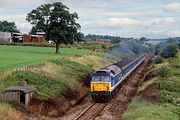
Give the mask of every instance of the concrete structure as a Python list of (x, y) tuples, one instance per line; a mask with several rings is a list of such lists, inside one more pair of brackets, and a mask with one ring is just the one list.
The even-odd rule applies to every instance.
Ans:
[(10, 42), (12, 38), (11, 35), (11, 33), (7, 32), (0, 32), (0, 42)]
[(26, 85), (26, 81), (22, 81), (22, 85), (20, 86), (16, 86), (9, 88), (5, 89), (2, 93), (1, 98), (1, 100), (7, 101), (11, 101), (24, 104), (27, 105), (29, 104), (30, 100), (31, 99), (33, 95), (36, 90), (36, 88), (32, 86), (28, 86)]

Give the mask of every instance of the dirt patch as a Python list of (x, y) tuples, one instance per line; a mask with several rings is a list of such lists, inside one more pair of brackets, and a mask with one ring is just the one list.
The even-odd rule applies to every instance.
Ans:
[(151, 85), (152, 86), (148, 86), (145, 90), (142, 91), (140, 97), (141, 95), (141, 99), (147, 101), (147, 102), (156, 103), (160, 103), (160, 100), (154, 95), (159, 91), (157, 86)]
[(145, 82), (152, 79), (156, 77), (156, 73), (155, 73), (152, 71), (151, 71), (146, 74), (148, 75), (145, 75), (143, 83), (144, 82)]

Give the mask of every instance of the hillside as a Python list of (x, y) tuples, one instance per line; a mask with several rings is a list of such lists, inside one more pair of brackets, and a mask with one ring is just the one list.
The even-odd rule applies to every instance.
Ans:
[(129, 107), (128, 110), (124, 116), (124, 119), (127, 120), (141, 119), (152, 120), (156, 119), (161, 120), (179, 120), (180, 118), (180, 67), (180, 51), (179, 51), (176, 58), (172, 58), (164, 61), (163, 63), (157, 64), (152, 64), (147, 70), (149, 74), (146, 78), (145, 81), (139, 88), (140, 95), (135, 98)]

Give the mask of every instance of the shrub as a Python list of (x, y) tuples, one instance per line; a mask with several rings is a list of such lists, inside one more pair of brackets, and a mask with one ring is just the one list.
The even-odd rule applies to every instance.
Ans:
[(101, 45), (102, 49), (106, 49), (108, 47), (104, 44)]
[(163, 62), (165, 60), (160, 56), (159, 56), (155, 58), (154, 62), (155, 64), (159, 64)]
[(160, 55), (165, 58), (175, 57), (177, 52), (178, 52), (178, 47), (175, 45), (169, 45), (161, 51)]
[(164, 79), (165, 78), (166, 78), (170, 75), (170, 71), (168, 67), (163, 67), (165, 68), (160, 68), (157, 72), (159, 77)]

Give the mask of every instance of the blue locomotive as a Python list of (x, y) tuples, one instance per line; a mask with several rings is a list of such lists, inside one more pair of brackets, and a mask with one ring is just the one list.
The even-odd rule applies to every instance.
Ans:
[(92, 75), (91, 84), (91, 95), (93, 99), (98, 100), (105, 100), (109, 99), (115, 95), (118, 91), (118, 87), (122, 84), (121, 83), (125, 81), (125, 78), (143, 62), (145, 58), (145, 55), (139, 55), (135, 57), (122, 60), (119, 62), (101, 69), (97, 71)]

